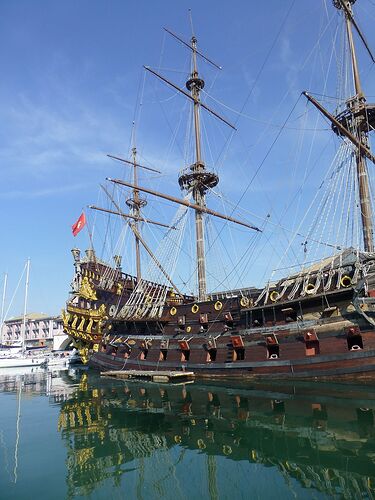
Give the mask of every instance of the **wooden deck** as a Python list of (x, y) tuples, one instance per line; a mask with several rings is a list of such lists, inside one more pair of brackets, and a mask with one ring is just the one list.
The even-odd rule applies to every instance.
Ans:
[(101, 376), (117, 378), (122, 379), (126, 379), (149, 380), (154, 382), (163, 383), (170, 383), (188, 381), (194, 380), (195, 376), (194, 372), (180, 371), (154, 371), (132, 370), (113, 370), (101, 372)]

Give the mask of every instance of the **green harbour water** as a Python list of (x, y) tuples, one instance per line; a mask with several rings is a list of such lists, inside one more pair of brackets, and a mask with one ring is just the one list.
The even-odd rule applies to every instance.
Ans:
[(90, 370), (74, 369), (63, 371), (49, 372), (41, 370), (27, 372), (7, 371), (0, 372), (0, 499), (68, 499), (72, 498), (109, 499), (246, 499), (375, 498), (375, 386), (311, 383), (269, 385), (240, 382), (196, 382), (183, 385), (170, 385), (145, 382), (128, 382), (100, 377)]

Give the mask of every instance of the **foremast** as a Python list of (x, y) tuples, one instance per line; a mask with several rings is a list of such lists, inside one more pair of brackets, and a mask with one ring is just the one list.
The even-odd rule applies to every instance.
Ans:
[(122, 162), (133, 167), (132, 197), (127, 198), (126, 203), (130, 210), (130, 214), (123, 213), (120, 207), (115, 201), (112, 196), (104, 186), (101, 186), (114, 206), (118, 209), (116, 212), (91, 205), (90, 208), (101, 211), (121, 216), (128, 222), (129, 226), (134, 234), (135, 240), (136, 274), (138, 283), (140, 282), (142, 277), (141, 270), (141, 259), (140, 248), (141, 244), (144, 245), (139, 226), (139, 222), (145, 222), (165, 227), (169, 227), (169, 226), (147, 219), (142, 216), (141, 210), (147, 205), (147, 201), (143, 198), (140, 197), (138, 186), (138, 169), (144, 169), (156, 173), (161, 173), (160, 171), (140, 164), (137, 161), (137, 150), (135, 146), (132, 147), (132, 161), (108, 154), (107, 156), (111, 158)]
[(138, 165), (136, 159), (137, 151), (135, 147), (132, 148), (133, 178), (133, 182), (134, 186), (133, 191), (133, 196), (127, 199), (126, 203), (131, 211), (131, 214), (134, 218), (130, 225), (134, 228), (135, 244), (136, 268), (137, 281), (139, 282), (141, 279), (141, 265), (140, 248), (139, 227), (139, 223), (141, 216), (141, 208), (143, 208), (147, 205), (147, 201), (139, 196), (139, 190), (137, 189), (138, 183), (138, 178), (137, 169)]

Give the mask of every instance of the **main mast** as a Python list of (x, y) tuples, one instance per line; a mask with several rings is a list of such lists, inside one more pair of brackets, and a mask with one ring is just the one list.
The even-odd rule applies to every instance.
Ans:
[[(352, 26), (354, 22), (352, 10), (352, 5), (357, 0), (333, 0), (334, 6), (344, 12), (348, 42), (349, 46), (354, 86), (356, 94), (346, 101), (347, 108), (336, 116), (336, 120), (348, 130), (357, 139), (360, 144), (369, 149), (368, 133), (375, 126), (375, 106), (366, 104), (366, 99), (362, 90), (355, 47), (354, 43)], [(373, 225), (373, 217), (366, 158), (363, 148), (357, 148), (356, 155), (357, 175), (363, 232), (364, 248), (366, 252), (374, 252)], [(333, 125), (333, 130), (339, 135), (343, 135), (341, 131)], [(362, 39), (364, 41), (363, 35), (359, 32)], [(354, 25), (358, 30), (358, 26)]]
[[(197, 65), (197, 40), (194, 35), (191, 39), (192, 59), (192, 72), (189, 79), (186, 83), (186, 87), (190, 93), (193, 103), (194, 128), (195, 138), (195, 162), (187, 169), (183, 170), (179, 177), (179, 183), (181, 188), (192, 192), (195, 204), (203, 208), (206, 206), (205, 197), (207, 190), (214, 187), (218, 184), (219, 180), (218, 176), (214, 173), (207, 170), (202, 158), (201, 145), (200, 112), (200, 92), (204, 87), (205, 81), (199, 77)], [(198, 300), (202, 301), (206, 299), (207, 293), (206, 272), (205, 249), (204, 220), (202, 211), (195, 210), (196, 240), (197, 270), (198, 278)]]
[(198, 55), (216, 68), (221, 69), (220, 67), (197, 50), (197, 38), (193, 35), (189, 44), (169, 30), (164, 28), (169, 34), (178, 40), (192, 51), (192, 67), (190, 78), (185, 82), (188, 92), (167, 79), (148, 66), (143, 66), (146, 70), (193, 102), (194, 131), (195, 141), (195, 162), (181, 171), (178, 180), (180, 187), (193, 195), (194, 203), (145, 188), (116, 179), (108, 179), (117, 184), (123, 185), (189, 207), (195, 211), (196, 241), (197, 270), (198, 280), (198, 301), (204, 301), (207, 297), (205, 247), (204, 225), (203, 214), (209, 214), (244, 226), (261, 233), (261, 230), (255, 226), (220, 213), (206, 207), (206, 192), (218, 184), (219, 178), (215, 173), (206, 169), (202, 156), (201, 145), (200, 110), (202, 108), (233, 129), (237, 130), (232, 124), (200, 100), (200, 94), (205, 84), (204, 80), (198, 75), (197, 60)]

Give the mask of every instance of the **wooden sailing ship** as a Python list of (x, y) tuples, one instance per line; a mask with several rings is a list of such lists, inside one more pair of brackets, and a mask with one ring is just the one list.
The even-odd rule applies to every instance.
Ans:
[[(178, 198), (138, 185), (138, 169), (149, 168), (138, 163), (136, 148), (132, 150), (132, 161), (121, 160), (132, 165), (134, 174), (132, 183), (117, 179), (107, 179), (113, 184), (132, 189), (132, 196), (126, 201), (131, 213), (125, 213), (108, 189), (103, 188), (113, 204), (111, 209), (91, 207), (121, 217), (134, 234), (136, 247), (137, 275), (133, 276), (122, 271), (120, 255), (114, 257), (114, 266), (98, 259), (93, 249), (86, 251), (86, 257), (81, 258), (79, 250), (74, 249), (75, 273), (72, 286), (72, 295), (63, 314), (65, 330), (80, 349), (83, 359), (98, 370), (189, 370), (202, 377), (285, 377), (300, 378), (323, 377), (367, 377), (375, 375), (375, 263), (372, 204), (366, 161), (375, 162), (367, 137), (375, 125), (375, 105), (367, 103), (361, 84), (353, 36), (355, 28), (372, 58), (369, 47), (353, 16), (352, 6), (356, 0), (334, 0), (333, 4), (341, 13), (344, 20), (355, 94), (345, 101), (344, 108), (332, 114), (306, 91), (305, 96), (330, 122), (334, 133), (342, 139), (341, 162), (345, 156), (351, 161), (349, 166), (357, 196), (361, 223), (362, 248), (332, 246), (333, 254), (267, 284), (261, 288), (248, 288), (210, 294), (207, 289), (204, 215), (208, 214), (257, 232), (261, 230), (251, 224), (213, 210), (206, 206), (206, 194), (218, 184), (219, 176), (207, 168), (202, 158), (200, 112), (202, 108), (228, 125), (233, 126), (201, 101), (201, 92), (205, 83), (198, 72), (197, 57), (202, 57), (214, 64), (199, 52), (195, 35), (188, 44), (171, 32), (169, 33), (188, 47), (192, 55), (192, 70), (184, 91), (149, 67), (145, 69), (193, 102), (195, 162), (179, 173), (179, 184), (186, 197)], [(145, 204), (140, 192), (178, 204), (184, 211), (191, 210), (195, 213), (197, 289), (197, 295), (187, 295), (176, 286), (171, 275), (143, 238), (139, 226), (141, 222), (163, 225), (142, 215)], [(140, 246), (145, 249), (163, 279), (159, 282), (141, 273)], [(179, 211), (168, 230), (178, 235), (182, 217)]]

